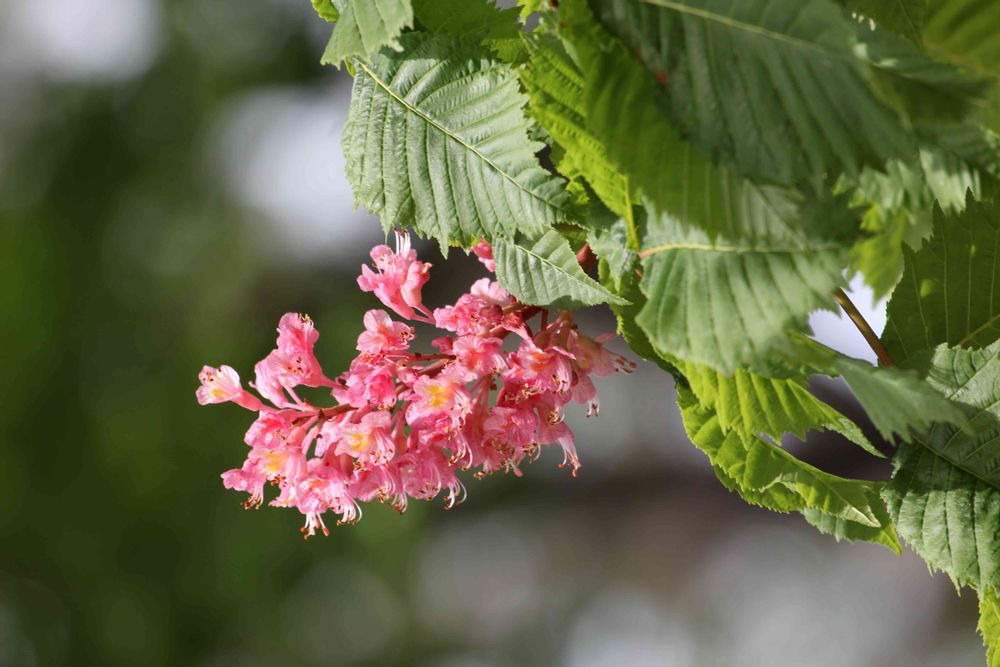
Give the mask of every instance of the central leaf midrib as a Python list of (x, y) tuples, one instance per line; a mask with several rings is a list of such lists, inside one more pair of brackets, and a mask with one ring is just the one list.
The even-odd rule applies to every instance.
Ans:
[(406, 110), (417, 116), (450, 139), (458, 143), (485, 163), (521, 191), (544, 204), (555, 211), (559, 210), (559, 206), (535, 192), (524, 187), (513, 177), (475, 147), (454, 133), (430, 116), (400, 96), (370, 68), (363, 62), (357, 61), (357, 65), (383, 90)]

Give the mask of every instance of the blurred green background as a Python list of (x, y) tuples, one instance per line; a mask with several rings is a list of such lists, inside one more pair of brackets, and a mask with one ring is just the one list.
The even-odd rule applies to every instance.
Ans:
[[(574, 420), (584, 467), (576, 480), (556, 468), (557, 453), (528, 468), (524, 479), (469, 480), (470, 500), (452, 513), (417, 501), (403, 518), (381, 506), (368, 507), (360, 526), (335, 529), (328, 539), (301, 540), (297, 512), (267, 508), (245, 512), (239, 495), (223, 489), (218, 474), (241, 463), (249, 415), (235, 406), (199, 407), (193, 400), (200, 365), (229, 363), (250, 378), (253, 363), (271, 349), (277, 319), (286, 311), (311, 312), (322, 332), (318, 355), (331, 375), (350, 361), (362, 311), (376, 304), (353, 283), (368, 248), (382, 238), (376, 222), (353, 208), (338, 145), (351, 83), (347, 74), (317, 65), (329, 28), (313, 16), (306, 0), (3, 0), (0, 6), (0, 374), (4, 382), (0, 412), (0, 665), (408, 665), (448, 667), (739, 665), (980, 665), (973, 594), (958, 598), (946, 579), (930, 577), (918, 559), (868, 545), (835, 544), (794, 517), (778, 517), (748, 507), (721, 488), (679, 427), (669, 378), (644, 365), (634, 376), (603, 380), (601, 417)], [(888, 464), (870, 466), (839, 440), (822, 438), (788, 445), (830, 471), (885, 478)], [(478, 264), (454, 252), (447, 261), (425, 246), (435, 268), (426, 301), (441, 305), (482, 273)], [(844, 321), (828, 314), (815, 321), (824, 340), (860, 355), (859, 338)], [(858, 410), (831, 384), (816, 389), (855, 417)], [(582, 316), (592, 334), (613, 326), (606, 312)]]

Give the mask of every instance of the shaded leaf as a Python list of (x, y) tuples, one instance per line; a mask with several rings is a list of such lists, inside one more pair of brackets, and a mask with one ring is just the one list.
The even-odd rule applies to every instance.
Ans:
[(889, 303), (883, 341), (895, 360), (901, 362), (940, 344), (985, 346), (1000, 338), (1000, 207), (995, 203), (977, 203), (970, 198), (964, 214), (948, 216), (939, 209), (934, 212), (934, 235), (917, 253), (906, 248), (904, 274)]

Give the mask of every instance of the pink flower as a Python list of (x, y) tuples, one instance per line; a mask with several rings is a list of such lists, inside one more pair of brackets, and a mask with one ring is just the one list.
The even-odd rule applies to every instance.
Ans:
[(485, 266), (488, 271), (495, 272), (495, 263), (491, 246), (484, 240), (480, 240), (477, 244), (472, 247), (471, 250), (477, 257), (481, 263)]
[[(358, 423), (344, 421), (336, 424), (329, 432), (329, 440), (335, 444), (334, 454), (344, 454), (358, 460), (364, 467), (386, 465), (395, 455), (395, 446), (391, 431), (392, 416), (387, 411), (376, 411), (364, 415)], [(316, 455), (322, 455), (318, 450)]]
[(238, 374), (230, 366), (224, 365), (218, 368), (204, 366), (199, 375), (201, 385), (196, 391), (196, 398), (201, 405), (229, 402), (234, 402), (247, 409), (255, 411), (260, 410), (263, 406), (260, 400), (242, 388)]
[(362, 319), (366, 330), (358, 337), (357, 350), (373, 357), (388, 355), (396, 355), (406, 352), (414, 335), (413, 329), (405, 324), (392, 321), (390, 317), (384, 310), (368, 310)]
[[(588, 414), (597, 410), (597, 395), (591, 377), (631, 368), (629, 362), (603, 349), (610, 335), (592, 339), (580, 334), (567, 312), (550, 321), (547, 313), (535, 329), (526, 322), (540, 311), (517, 303), (496, 281), (481, 279), (453, 304), (434, 311), (432, 322), (452, 333), (432, 340), (438, 354), (425, 355), (409, 351), (415, 330), (381, 310), (367, 311), (357, 345), (359, 354), (335, 381), (328, 380), (313, 352), (319, 336), (310, 318), (290, 312), (280, 319), (276, 349), (255, 365), (255, 388), (272, 406), (242, 388), (238, 375), (230, 366), (202, 369), (197, 397), (201, 404), (232, 401), (258, 413), (244, 438), (249, 447), (243, 467), (222, 473), (224, 486), (249, 494), (244, 507), (260, 506), (267, 486), (278, 487), (270, 506), (297, 508), (305, 517), (304, 534), (327, 533), (326, 511), (340, 516), (336, 523), (353, 523), (361, 517), (359, 502), (381, 501), (403, 512), (410, 499), (431, 499), (444, 493), (448, 507), (462, 501), (466, 492), (455, 471), (473, 468), (476, 479), (500, 471), (521, 475), (521, 465), (537, 460), (541, 447), (555, 444), (564, 450), (564, 466), (579, 467), (573, 434), (563, 420), (563, 410), (572, 401), (589, 404)], [(376, 271), (364, 266), (358, 284), (402, 316), (432, 323), (420, 297), (430, 265), (418, 261), (406, 238), (400, 236), (396, 253), (383, 245), (371, 252)], [(320, 408), (296, 395), (296, 387), (329, 387), (337, 405)], [(515, 351), (504, 351), (504, 338), (512, 332), (521, 338)], [(476, 255), (485, 258), (490, 248), (481, 246)]]
[(489, 338), (467, 335), (455, 339), (452, 346), (452, 351), (463, 373), (463, 380), (471, 381), (503, 370), (506, 366), (504, 353), (502, 348), (503, 342), (500, 338)]
[(573, 375), (570, 363), (572, 356), (566, 351), (556, 346), (540, 347), (530, 340), (524, 340), (516, 353), (516, 365), (511, 372), (511, 376), (517, 383), (525, 385), (530, 391), (562, 393), (570, 389)]
[(363, 292), (373, 292), (380, 301), (399, 315), (407, 319), (415, 319), (418, 311), (425, 316), (430, 315), (422, 303), (422, 288), (429, 278), (430, 263), (419, 262), (415, 251), (411, 248), (408, 235), (396, 233), (397, 248), (395, 253), (386, 245), (378, 246), (371, 251), (371, 257), (377, 272), (372, 270), (366, 265), (362, 265), (362, 273), (356, 281)]
[(437, 421), (439, 427), (449, 423), (453, 427), (459, 425), (470, 406), (470, 397), (460, 382), (442, 373), (435, 377), (422, 376), (412, 386), (413, 397), (406, 411), (406, 422), (412, 425), (418, 425), (436, 418), (445, 417), (446, 421)]
[(293, 422), (302, 414), (294, 410), (266, 410), (259, 413), (258, 417), (251, 426), (247, 432), (244, 439), (247, 445), (265, 450), (277, 449), (288, 444), (294, 429)]
[(350, 371), (339, 378), (332, 390), (333, 396), (342, 404), (347, 404), (356, 408), (374, 407), (380, 409), (390, 409), (397, 401), (396, 369), (391, 365), (373, 365), (362, 363), (353, 363)]

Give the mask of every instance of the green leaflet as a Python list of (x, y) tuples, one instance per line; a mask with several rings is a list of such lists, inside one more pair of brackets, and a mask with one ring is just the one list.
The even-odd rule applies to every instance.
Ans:
[(874, 504), (872, 508), (881, 523), (880, 527), (873, 527), (850, 521), (846, 519), (829, 515), (814, 509), (806, 509), (801, 511), (806, 520), (822, 533), (832, 535), (837, 541), (846, 540), (851, 542), (864, 541), (884, 545), (898, 555), (903, 551), (900, 542), (886, 509), (880, 504)]
[(793, 185), (813, 176), (842, 173), (857, 174), (863, 165), (882, 166), (888, 158), (913, 154), (912, 136), (899, 117), (873, 93), (867, 80), (867, 66), (855, 53), (855, 27), (849, 18), (829, 0), (596, 0), (592, 3), (598, 19), (640, 57), (645, 66), (669, 93), (669, 112), (699, 146), (730, 159), (740, 173), (775, 183)]
[[(972, 69), (978, 74), (996, 80), (1000, 75), (1000, 30), (996, 30), (1000, 22), (1000, 4), (989, 0), (928, 0), (924, 26), (924, 44), (929, 53)], [(984, 107), (983, 120), (995, 131), (1000, 131), (1000, 88), (994, 87), (990, 100)]]
[(619, 215), (624, 215), (630, 200), (627, 179), (609, 160), (606, 148), (588, 127), (584, 102), (584, 76), (556, 38), (549, 36), (537, 40), (532, 44), (530, 61), (519, 73), (531, 99), (531, 113), (539, 123), (563, 149), (574, 167), (587, 181), (605, 205)]
[(385, 46), (397, 49), (402, 48), (398, 39), (404, 28), (413, 26), (413, 11), (410, 0), (337, 0), (336, 5), (339, 10), (339, 18), (321, 60), (323, 64), (339, 66), (342, 61), (355, 57), (368, 58)]
[(987, 649), (987, 661), (988, 667), (1000, 667), (1000, 597), (994, 589), (987, 589), (979, 591), (979, 621), (978, 628)]
[(736, 430), (745, 436), (765, 434), (778, 443), (784, 433), (790, 433), (801, 440), (805, 439), (807, 431), (813, 429), (837, 432), (875, 456), (883, 456), (869, 441), (854, 422), (811, 394), (802, 380), (766, 378), (737, 368), (732, 376), (726, 376), (710, 368), (691, 364), (681, 364), (681, 368), (702, 405), (713, 408), (723, 431)]
[(883, 340), (894, 359), (901, 362), (940, 344), (985, 346), (1000, 337), (1000, 272), (1000, 207), (995, 203), (977, 203), (970, 199), (963, 214), (948, 217), (938, 209), (934, 214), (934, 236), (918, 251), (905, 250), (905, 273), (888, 306), (888, 317)]
[(965, 417), (961, 410), (913, 371), (888, 368), (875, 368), (864, 362), (839, 356), (833, 363), (833, 367), (843, 378), (878, 430), (886, 440), (892, 441), (894, 433), (906, 441), (912, 437), (912, 432), (925, 430), (937, 422), (961, 425), (965, 424)]
[[(878, 485), (870, 482), (841, 478), (821, 471), (797, 459), (783, 450), (755, 436), (744, 437), (735, 431), (724, 432), (715, 413), (709, 408), (699, 405), (693, 394), (679, 387), (678, 395), (686, 430), (693, 443), (707, 455), (724, 485), (738, 492), (751, 502), (777, 511), (791, 511), (816, 510), (811, 516), (833, 532), (836, 527), (819, 518), (820, 514), (842, 519), (853, 524), (873, 529), (874, 541), (889, 545), (895, 540), (893, 530), (878, 495)], [(844, 528), (841, 535), (848, 538), (848, 532), (856, 539), (866, 539), (857, 531)]]
[(335, 22), (339, 20), (339, 12), (331, 0), (311, 0), (311, 4), (318, 15), (324, 20), (328, 22)]
[(739, 366), (761, 364), (772, 348), (786, 339), (786, 330), (803, 326), (810, 311), (832, 306), (831, 292), (843, 283), (841, 269), (846, 259), (846, 249), (841, 243), (807, 238), (795, 219), (785, 220), (761, 202), (759, 215), (752, 218), (760, 223), (741, 239), (711, 238), (697, 229), (685, 230), (670, 216), (649, 217), (649, 233), (642, 252), (644, 273), (641, 288), (649, 300), (636, 319), (655, 347), (686, 361), (707, 365), (728, 374)]
[(1000, 360), (1000, 342), (985, 349), (971, 350), (941, 346), (934, 352), (928, 376), (928, 383), (964, 408), (969, 417), (968, 428), (961, 430), (949, 424), (936, 424), (911, 442), (901, 445), (894, 461), (895, 469), (892, 480), (883, 493), (901, 535), (931, 566), (944, 571), (960, 584), (970, 584), (978, 588), (995, 587), (1000, 583), (1000, 386), (996, 381)]
[(555, 231), (549, 231), (538, 239), (529, 247), (516, 243), (498, 235), (493, 238), (493, 250), (498, 281), (521, 302), (558, 309), (576, 308), (604, 303), (627, 304), (626, 300), (607, 290), (584, 273), (566, 239)]
[(517, 76), (510, 66), (485, 57), (474, 41), (415, 33), (402, 36), (403, 54), (384, 49), (367, 63), (359, 62), (348, 118), (343, 135), (346, 170), (357, 200), (380, 217), (385, 228), (411, 225), (421, 234), (437, 238), (444, 249), (449, 245), (469, 246), (495, 233), (539, 236), (565, 215), (566, 196), (562, 180), (543, 170), (534, 154), (543, 146), (527, 138), (531, 125), (522, 112), (526, 97), (519, 92)]
[(872, 20), (880, 27), (894, 32), (904, 37), (915, 44), (920, 44), (923, 23), (927, 0), (845, 0), (848, 8), (864, 17)]

